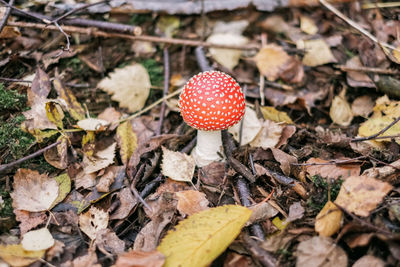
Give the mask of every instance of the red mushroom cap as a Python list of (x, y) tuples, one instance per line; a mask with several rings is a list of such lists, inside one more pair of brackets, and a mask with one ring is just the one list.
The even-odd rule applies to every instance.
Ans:
[(179, 100), (179, 105), (181, 114), (185, 122), (192, 127), (201, 130), (210, 131), (227, 129), (241, 120), (245, 111), (245, 103), (244, 96), (238, 83), (230, 76), (224, 73), (217, 71), (208, 71), (197, 74), (190, 79), (185, 86)]

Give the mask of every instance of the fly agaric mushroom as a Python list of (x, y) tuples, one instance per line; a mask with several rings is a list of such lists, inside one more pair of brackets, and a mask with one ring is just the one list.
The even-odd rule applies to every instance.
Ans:
[(245, 113), (245, 103), (244, 96), (238, 83), (230, 76), (224, 73), (217, 71), (206, 71), (193, 76), (186, 84), (179, 98), (179, 105), (181, 114), (185, 122), (192, 127), (197, 129), (197, 143), (192, 153), (198, 167), (204, 166), (214, 161), (221, 160), (222, 150), (221, 130), (227, 129), (240, 121)]

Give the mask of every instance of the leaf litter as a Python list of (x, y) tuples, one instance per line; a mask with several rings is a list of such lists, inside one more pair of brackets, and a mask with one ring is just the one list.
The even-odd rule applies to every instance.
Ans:
[[(205, 12), (201, 17), (178, 13), (189, 0), (168, 6), (152, 4), (151, 13), (122, 12), (118, 4), (105, 4), (84, 8), (85, 13), (68, 14), (59, 24), (71, 37), (66, 37), (52, 21), (48, 26), (35, 21), (33, 30), (16, 11), (7, 21), (7, 25), (0, 34), (4, 53), (0, 52), (0, 103), (10, 101), (2, 92), (16, 92), (25, 97), (22, 105), (0, 110), (0, 174), (0, 230), (8, 234), (0, 234), (0, 259), (11, 266), (26, 266), (39, 260), (57, 266), (172, 266), (197, 263), (231, 267), (237, 264), (277, 266), (345, 266), (349, 263), (359, 266), (398, 264), (399, 184), (398, 175), (399, 163), (399, 83), (397, 29), (400, 25), (394, 18), (399, 7), (360, 9), (357, 3), (338, 4), (332, 9), (326, 1), (294, 2), (267, 14), (259, 3), (250, 9), (237, 8), (235, 4), (205, 2)], [(177, 93), (189, 78), (203, 69), (215, 69), (226, 72), (237, 80), (246, 94), (246, 114), (243, 121), (230, 129), (228, 136), (223, 135), (225, 159), (201, 168), (196, 168), (190, 153), (195, 143), (195, 132), (182, 122), (177, 104)], [(78, 4), (39, 2), (34, 10), (50, 17), (73, 10)], [(9, 159), (15, 150), (22, 150), (23, 162), (19, 169)], [(32, 141), (21, 149), (24, 139), (17, 134), (22, 130), (32, 135)], [(26, 117), (21, 125), (3, 128), (17, 117)], [(22, 4), (16, 7), (28, 12), (34, 11), (32, 5)], [(73, 24), (83, 16), (87, 17), (81, 25)], [(157, 13), (163, 9), (175, 16)], [(349, 11), (351, 20), (339, 11)], [(8, 136), (19, 142), (10, 144)], [(102, 19), (96, 26), (87, 24)], [(241, 184), (241, 176), (250, 179)], [(247, 234), (256, 235), (250, 242)], [(190, 248), (201, 246), (197, 253)], [(69, 22), (73, 27), (66, 30)]]

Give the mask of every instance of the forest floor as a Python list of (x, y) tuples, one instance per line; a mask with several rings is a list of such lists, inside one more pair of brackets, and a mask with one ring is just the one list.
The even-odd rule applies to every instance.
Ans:
[[(138, 10), (129, 5), (117, 6), (105, 1), (95, 4), (78, 3), (73, 1), (0, 1), (0, 266), (7, 266), (286, 266), (400, 266), (400, 100), (400, 7), (392, 2), (353, 1), (344, 3), (301, 1), (264, 12), (258, 5), (238, 8), (219, 2), (203, 1), (208, 12), (179, 11), (179, 5), (197, 1), (176, 2), (158, 7), (150, 0), (148, 10)], [(246, 113), (242, 122), (222, 133), (225, 160), (197, 168), (190, 153), (196, 144), (196, 132), (182, 120), (178, 105), (179, 94), (189, 79), (201, 71), (218, 70), (230, 75), (239, 83), (246, 98)]]

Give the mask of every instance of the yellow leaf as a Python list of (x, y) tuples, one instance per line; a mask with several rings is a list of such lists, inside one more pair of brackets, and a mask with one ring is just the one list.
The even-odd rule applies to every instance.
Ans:
[(303, 63), (304, 65), (312, 67), (329, 63), (333, 62), (337, 62), (326, 42), (322, 39), (316, 39), (314, 40), (308, 40), (302, 41), (297, 44), (297, 49), (303, 49), (307, 50), (303, 58)]
[(345, 98), (344, 94), (340, 94), (342, 95), (335, 96), (332, 102), (330, 110), (330, 116), (333, 122), (339, 125), (344, 126), (349, 126), (353, 118), (353, 115), (352, 110), (350, 105)]
[(313, 20), (309, 17), (305, 16), (301, 16), (300, 19), (300, 29), (304, 32), (310, 35), (313, 35), (317, 33), (318, 32), (318, 28)]
[(59, 185), (59, 189), (58, 196), (52, 204), (50, 208), (51, 209), (56, 205), (65, 199), (66, 195), (67, 196), (71, 189), (71, 181), (69, 175), (66, 173), (64, 173), (54, 178), (58, 184)]
[(137, 143), (137, 137), (135, 132), (133, 131), (131, 122), (130, 121), (126, 121), (118, 126), (116, 133), (117, 135), (117, 141), (120, 148), (120, 152), (121, 160), (125, 166), (128, 162), (132, 154), (137, 148), (138, 144)]
[(164, 36), (168, 38), (172, 38), (177, 32), (180, 25), (180, 18), (176, 16), (164, 15), (159, 18), (159, 19), (156, 26), (157, 26), (157, 30), (161, 32), (163, 35)]
[[(387, 126), (394, 121), (393, 120), (387, 116), (382, 117), (371, 118), (360, 125), (358, 132), (359, 136), (364, 137), (372, 135), (377, 133)], [(398, 123), (389, 128), (389, 129), (379, 136), (389, 136), (396, 135), (400, 134), (400, 124)], [(381, 142), (384, 141), (390, 141), (390, 138), (386, 139), (376, 139), (375, 141)]]
[(285, 229), (289, 223), (285, 220), (281, 220), (278, 216), (276, 217), (272, 220), (272, 222), (274, 225), (275, 226), (280, 230), (281, 230), (281, 231)]
[(283, 48), (274, 44), (270, 44), (262, 48), (254, 58), (258, 69), (260, 73), (264, 75), (269, 81), (273, 81), (277, 79), (280, 75), (287, 67), (288, 63), (291, 61), (291, 57), (283, 50)]
[(329, 201), (325, 204), (324, 208), (323, 208), (319, 213), (316, 218), (315, 227), (315, 231), (319, 233), (320, 236), (323, 236), (328, 237), (332, 235), (337, 232), (340, 228), (343, 214), (341, 210), (337, 208), (335, 204), (333, 202)]
[(65, 87), (60, 80), (58, 76), (54, 79), (53, 83), (54, 87), (57, 92), (58, 96), (66, 102), (68, 109), (68, 111), (72, 117), (76, 120), (81, 120), (85, 118), (85, 111), (81, 105), (73, 94), (72, 91)]
[(279, 111), (274, 108), (275, 107), (263, 106), (261, 109), (264, 119), (269, 120), (271, 120), (277, 122), (284, 122), (289, 124), (293, 124), (293, 122), (286, 112)]
[(213, 208), (197, 213), (180, 222), (175, 230), (168, 232), (157, 249), (166, 256), (165, 267), (178, 266), (182, 267), (189, 266), (206, 266), (209, 264), (222, 253), (237, 236), (253, 211), (241, 206), (227, 205)]
[(24, 249), (23, 248), (21, 244), (17, 244), (19, 245), (0, 245), (0, 258), (1, 258), (5, 261), (12, 266), (26, 266), (36, 261), (44, 256), (45, 250), (33, 251), (28, 251)]
[(52, 101), (48, 101), (50, 102), (47, 102), (45, 107), (46, 111), (47, 118), (53, 123), (60, 129), (64, 128), (63, 127), (63, 123), (62, 121), (64, 117), (64, 114), (61, 107), (56, 103)]

